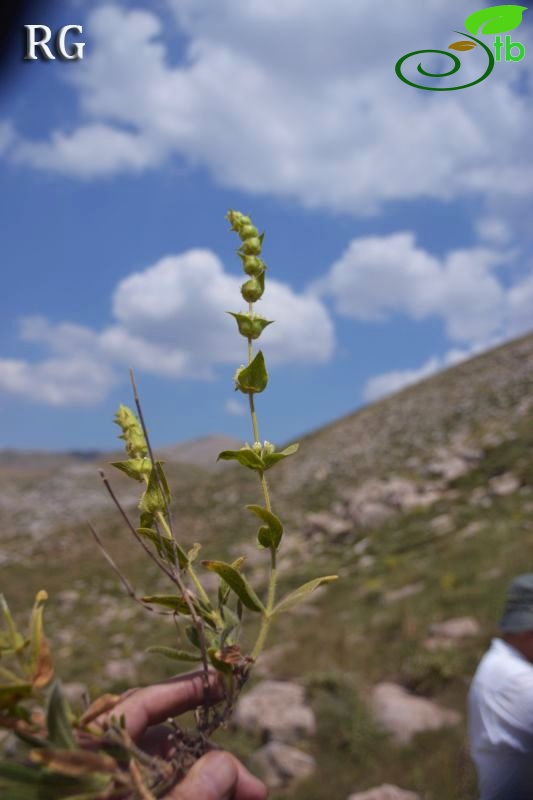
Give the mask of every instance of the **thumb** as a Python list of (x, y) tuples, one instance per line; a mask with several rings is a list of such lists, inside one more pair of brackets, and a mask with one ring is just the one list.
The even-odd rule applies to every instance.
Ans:
[(175, 787), (172, 793), (168, 796), (166, 800), (233, 800), (238, 780), (238, 771), (235, 760), (227, 753), (220, 751), (211, 751), (196, 762), (182, 782)]

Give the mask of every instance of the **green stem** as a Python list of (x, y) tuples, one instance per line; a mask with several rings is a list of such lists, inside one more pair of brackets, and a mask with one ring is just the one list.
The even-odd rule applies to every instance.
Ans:
[(267, 606), (264, 613), (262, 622), (256, 642), (252, 651), (251, 656), (255, 661), (263, 650), (272, 620), (272, 612), (274, 607), (275, 599), (277, 578), (276, 555), (276, 551), (273, 547), (271, 550), (271, 570), (269, 582), (267, 602)]
[[(210, 600), (195, 571), (191, 564), (188, 564), (186, 571), (194, 585), (202, 601), (209, 607), (211, 606)], [(172, 533), (163, 512), (159, 511), (156, 515), (158, 520), (169, 539), (173, 539)]]
[[(271, 567), (268, 586), (267, 605), (263, 617), (257, 640), (251, 654), (251, 656), (255, 661), (262, 651), (270, 628), (275, 600), (277, 577), (276, 554), (275, 548), (271, 548)], [(258, 425), (254, 402), (253, 392), (249, 392), (249, 402), (254, 439), (255, 443), (260, 441)], [(271, 512), (271, 505), (268, 487), (264, 472), (260, 472), (259, 476), (267, 510)], [(253, 359), (253, 352), (252, 339), (248, 338), (248, 360), (250, 365)], [(253, 315), (253, 303), (249, 301), (249, 314)]]

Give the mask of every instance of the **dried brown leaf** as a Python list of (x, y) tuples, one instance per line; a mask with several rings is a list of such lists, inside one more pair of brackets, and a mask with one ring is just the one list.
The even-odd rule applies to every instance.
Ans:
[(101, 696), (94, 701), (86, 710), (80, 719), (80, 725), (87, 725), (101, 715), (110, 712), (117, 704), (122, 696), (108, 693)]
[(59, 750), (40, 749), (31, 751), (30, 756), (34, 763), (45, 765), (50, 770), (73, 777), (77, 777), (97, 773), (112, 773), (116, 771), (118, 766), (114, 758), (106, 754), (89, 752), (85, 750)]

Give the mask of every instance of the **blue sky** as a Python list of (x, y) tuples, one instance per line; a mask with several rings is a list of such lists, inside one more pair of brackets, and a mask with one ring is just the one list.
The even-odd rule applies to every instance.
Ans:
[[(15, 51), (10, 73), (0, 85), (0, 165), (3, 255), (0, 327), (0, 447), (69, 449), (111, 447), (116, 433), (111, 420), (118, 402), (129, 401), (127, 369), (135, 366), (155, 443), (169, 443), (216, 431), (250, 438), (244, 398), (233, 391), (232, 374), (245, 357), (245, 344), (224, 311), (244, 309), (239, 293), (242, 271), (224, 215), (230, 206), (248, 212), (266, 233), (267, 288), (260, 310), (275, 322), (260, 339), (270, 368), (270, 386), (258, 402), (262, 437), (281, 442), (319, 426), (374, 399), (533, 327), (533, 284), (531, 223), (533, 179), (530, 138), (532, 125), (533, 15), (511, 34), (526, 45), (526, 58), (518, 64), (499, 63), (485, 83), (457, 92), (423, 92), (400, 83), (393, 71), (397, 58), (415, 49), (448, 47), (478, 2), (428, 0), (422, 13), (416, 0), (399, 0), (376, 18), (374, 2), (292, 0), (160, 0), (156, 2), (73, 2), (59, 2), (26, 23), (84, 24), (84, 61), (23, 62)], [(461, 55), (465, 83), (484, 70), (481, 50)]]

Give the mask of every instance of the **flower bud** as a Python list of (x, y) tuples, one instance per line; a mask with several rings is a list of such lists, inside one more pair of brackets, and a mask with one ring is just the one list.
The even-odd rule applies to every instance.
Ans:
[(253, 451), (257, 454), (260, 455), (261, 455), (262, 449), (261, 443), (256, 441), (252, 446)]
[(267, 454), (271, 454), (275, 451), (275, 446), (271, 443), (265, 439), (262, 450), (262, 455)]
[(244, 272), (249, 275), (254, 277), (258, 277), (265, 271), (266, 267), (262, 259), (256, 256), (248, 255), (241, 255), (241, 260), (242, 258)]
[(248, 255), (258, 255), (261, 253), (262, 243), (260, 237), (253, 237), (243, 241), (239, 252)]
[(252, 277), (241, 286), (241, 294), (245, 301), (253, 303), (260, 299), (264, 292), (264, 279), (262, 274), (259, 278)]
[(229, 210), (226, 217), (230, 223), (232, 230), (238, 232), (239, 228), (244, 223), (242, 222), (244, 215), (240, 212), (232, 210)]
[(240, 237), (243, 241), (252, 238), (258, 238), (259, 234), (257, 229), (254, 225), (250, 224), (242, 224), (238, 232)]

